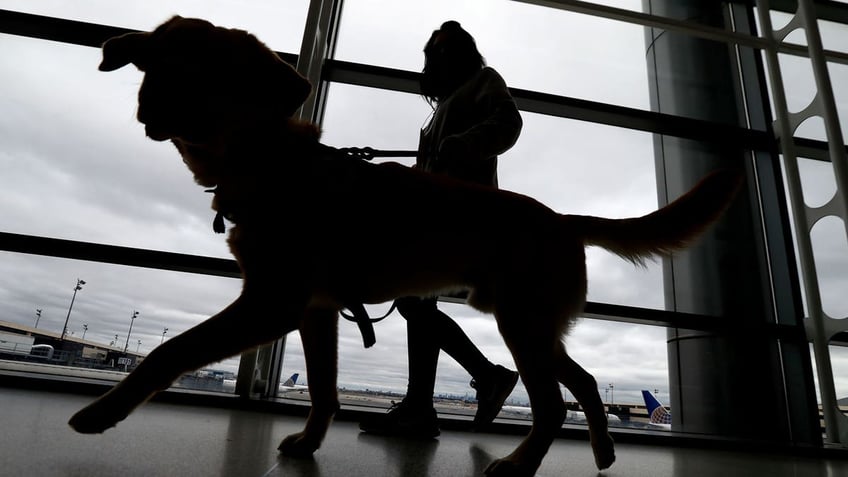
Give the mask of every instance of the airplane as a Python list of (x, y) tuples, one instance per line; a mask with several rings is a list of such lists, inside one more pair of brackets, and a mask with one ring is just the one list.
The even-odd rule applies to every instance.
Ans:
[(294, 373), (282, 384), (280, 384), (280, 392), (289, 391), (293, 389), (309, 389), (309, 386), (302, 384), (297, 384), (297, 379), (300, 375), (300, 373)]
[[(299, 373), (293, 373), (287, 380), (279, 385), (278, 392), (282, 393), (291, 391), (293, 390), (304, 391), (308, 390), (308, 386), (296, 383), (299, 377)], [(236, 381), (235, 379), (223, 379), (223, 392), (235, 392)]]
[[(515, 415), (527, 418), (529, 419), (532, 416), (531, 407), (520, 406), (504, 405), (502, 408), (502, 412), (507, 415)], [(577, 411), (567, 410), (566, 419), (567, 422), (586, 423), (586, 415), (581, 411)], [(608, 414), (607, 415), (609, 423), (621, 423), (620, 417), (614, 414)]]
[(671, 430), (672, 415), (654, 396), (649, 390), (642, 390), (643, 398), (645, 402), (648, 413), (650, 417), (650, 425), (668, 430)]

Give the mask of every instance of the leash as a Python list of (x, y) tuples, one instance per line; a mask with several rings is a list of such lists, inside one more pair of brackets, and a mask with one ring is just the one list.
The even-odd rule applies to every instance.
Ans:
[(344, 307), (351, 311), (350, 315), (343, 310), (339, 310), (339, 315), (349, 321), (356, 323), (359, 329), (363, 339), (364, 348), (369, 348), (375, 344), (376, 340), (373, 324), (383, 320), (389, 316), (396, 308), (396, 302), (393, 301), (388, 311), (380, 317), (376, 318), (371, 318), (368, 313), (363, 304), (358, 302), (354, 303), (345, 303)]
[[(375, 344), (376, 340), (373, 324), (383, 320), (389, 316), (396, 308), (396, 302), (393, 301), (388, 311), (382, 316), (375, 318), (371, 318), (362, 303), (345, 303), (344, 307), (348, 309), (351, 313), (346, 313), (343, 309), (339, 311), (340, 316), (349, 321), (356, 323), (362, 336), (364, 347), (369, 348)], [(348, 158), (369, 161), (378, 157), (417, 157), (417, 151), (401, 150), (380, 150), (369, 147), (362, 147), (334, 148), (333, 147), (321, 145), (331, 149), (336, 154), (340, 154)]]
[(345, 148), (333, 149), (349, 158), (359, 159), (369, 161), (375, 158), (382, 157), (416, 157), (419, 151), (403, 150), (380, 150), (369, 147), (365, 147), (361, 148), (357, 147), (349, 147)]
[[(393, 300), (391, 307), (383, 316), (371, 319), (362, 303), (344, 303), (343, 307), (351, 311), (350, 315), (343, 310), (339, 310), (339, 314), (345, 319), (356, 323), (362, 336), (364, 347), (369, 348), (375, 344), (376, 340), (373, 324), (387, 318), (396, 308), (396, 304)], [(319, 143), (317, 143), (318, 148), (330, 154), (352, 159), (364, 160), (369, 161), (378, 157), (417, 157), (417, 151), (403, 150), (380, 150), (369, 147), (358, 148), (360, 147), (337, 148)], [(226, 229), (224, 219), (235, 222), (232, 211), (218, 209), (213, 220), (213, 232), (218, 233), (224, 233)], [(208, 193), (217, 194), (217, 188), (204, 190)]]

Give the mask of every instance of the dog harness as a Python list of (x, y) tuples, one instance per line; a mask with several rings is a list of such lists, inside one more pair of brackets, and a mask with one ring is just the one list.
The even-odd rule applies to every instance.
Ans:
[[(232, 222), (235, 222), (234, 217), (231, 213), (226, 213), (219, 208), (216, 212), (213, 222), (212, 227), (214, 232), (219, 234), (224, 233), (226, 229), (225, 226), (224, 218)], [(217, 194), (217, 187), (213, 189), (206, 189), (205, 192), (210, 193)]]
[[(356, 323), (362, 336), (364, 347), (369, 348), (375, 344), (376, 340), (373, 324), (386, 318), (397, 308), (394, 300), (389, 309), (383, 316), (376, 318), (371, 318), (365, 308), (363, 303), (356, 301), (352, 302), (343, 302), (343, 306), (352, 313), (347, 313), (342, 309), (338, 313), (347, 320)], [(370, 160), (376, 157), (415, 157), (418, 151), (377, 150), (370, 147), (358, 148), (336, 148), (318, 143), (319, 148), (333, 156), (365, 160)], [(226, 201), (216, 200), (217, 208), (212, 224), (213, 232), (223, 234), (226, 230), (224, 219), (234, 223), (238, 222), (236, 214), (226, 206)], [(220, 199), (217, 187), (204, 192), (216, 194), (216, 199)]]

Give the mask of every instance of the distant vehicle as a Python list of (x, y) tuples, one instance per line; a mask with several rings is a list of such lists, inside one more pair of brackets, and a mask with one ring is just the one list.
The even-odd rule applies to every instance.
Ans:
[(650, 424), (653, 426), (668, 430), (671, 430), (672, 417), (671, 413), (662, 405), (650, 391), (646, 390), (642, 390), (642, 393), (650, 419)]
[[(504, 405), (501, 412), (506, 416), (512, 415), (525, 417), (529, 419), (532, 416), (531, 407)], [(579, 423), (586, 423), (586, 417), (584, 412), (578, 411), (567, 410), (566, 418), (566, 422)], [(611, 423), (621, 423), (620, 417), (614, 414), (607, 414), (608, 420)]]
[[(293, 390), (307, 390), (308, 386), (296, 383), (299, 377), (299, 373), (293, 373), (288, 379), (279, 385), (278, 392), (287, 392)], [(234, 392), (236, 385), (236, 379), (223, 379), (223, 392)]]
[(48, 360), (52, 358), (54, 353), (54, 347), (50, 345), (46, 344), (40, 344), (32, 346), (30, 354), (33, 356), (42, 357)]

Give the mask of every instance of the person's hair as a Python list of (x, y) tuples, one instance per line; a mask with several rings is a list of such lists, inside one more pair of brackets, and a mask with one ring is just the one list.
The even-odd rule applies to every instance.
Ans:
[(425, 62), (421, 78), (421, 91), (423, 96), (432, 105), (444, 99), (472, 77), (486, 65), (485, 60), (478, 50), (474, 38), (455, 21), (446, 21), (439, 29), (434, 31), (424, 48)]

